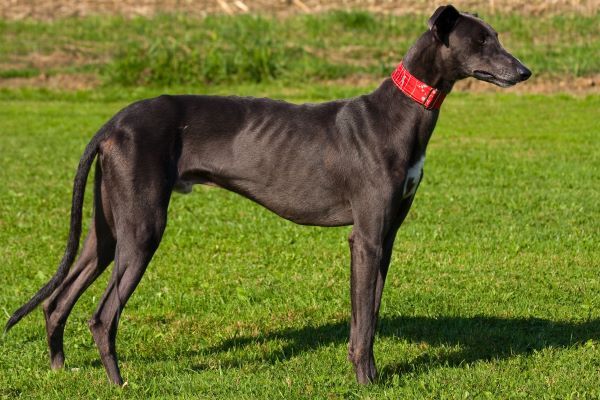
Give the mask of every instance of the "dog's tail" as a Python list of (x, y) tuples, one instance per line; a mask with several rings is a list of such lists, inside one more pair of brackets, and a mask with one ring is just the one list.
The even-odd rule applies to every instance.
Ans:
[(5, 326), (4, 332), (5, 334), (17, 323), (34, 309), (56, 289), (60, 285), (67, 275), (72, 264), (78, 252), (82, 223), (82, 212), (85, 189), (88, 176), (91, 166), (99, 149), (99, 145), (105, 133), (108, 130), (105, 124), (98, 132), (87, 145), (81, 158), (79, 164), (74, 181), (70, 222), (70, 228), (68, 240), (65, 252), (56, 273), (31, 299), (12, 314)]

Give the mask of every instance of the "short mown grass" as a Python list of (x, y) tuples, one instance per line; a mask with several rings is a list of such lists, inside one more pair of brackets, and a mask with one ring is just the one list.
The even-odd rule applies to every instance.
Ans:
[[(0, 397), (49, 398), (345, 398), (598, 398), (600, 377), (600, 278), (598, 266), (600, 222), (600, 151), (597, 145), (599, 96), (586, 97), (456, 93), (448, 97), (428, 151), (424, 178), (411, 213), (399, 233), (384, 297), (375, 348), (381, 378), (371, 387), (358, 387), (346, 355), (349, 314), (349, 257), (346, 239), (351, 228), (301, 227), (281, 219), (249, 201), (222, 190), (197, 187), (190, 196), (174, 195), (170, 205), (170, 220), (162, 245), (123, 314), (118, 340), (123, 375), (129, 384), (123, 389), (109, 386), (86, 324), (105, 288), (108, 272), (82, 296), (69, 321), (65, 341), (67, 360), (65, 372), (49, 371), (42, 314), (39, 309), (16, 326), (0, 345)], [(73, 173), (85, 143), (107, 118), (134, 98), (107, 92), (62, 95), (23, 91), (0, 93), (0, 308), (6, 316), (26, 300), (54, 273), (65, 244)], [(278, 85), (214, 87), (214, 93), (260, 94), (302, 101), (316, 101), (357, 93), (357, 89), (304, 86), (287, 95)], [(89, 189), (85, 215), (91, 213)]]

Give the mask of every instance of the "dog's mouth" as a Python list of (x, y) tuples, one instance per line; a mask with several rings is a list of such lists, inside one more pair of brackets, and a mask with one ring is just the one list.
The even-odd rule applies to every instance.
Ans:
[(479, 70), (474, 70), (473, 75), (476, 79), (488, 82), (504, 88), (509, 87), (514, 85), (519, 82), (516, 80), (509, 80), (501, 78), (490, 73), (485, 71)]

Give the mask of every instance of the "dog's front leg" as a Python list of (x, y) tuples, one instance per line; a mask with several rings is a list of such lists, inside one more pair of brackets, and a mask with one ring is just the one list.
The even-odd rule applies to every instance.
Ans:
[(401, 201), (399, 209), (396, 216), (394, 217), (392, 225), (388, 231), (383, 243), (382, 254), (376, 285), (375, 300), (375, 317), (378, 318), (382, 295), (388, 270), (391, 260), (392, 252), (397, 232), (407, 216), (413, 202), (414, 196), (412, 196)]
[(378, 277), (382, 260), (384, 242), (388, 232), (392, 225), (391, 211), (382, 213), (379, 209), (376, 213), (371, 212), (357, 213), (349, 240), (351, 255), (351, 303), (352, 309), (348, 355), (354, 366), (358, 383), (365, 384), (372, 382), (376, 376), (376, 368), (373, 353), (373, 342), (377, 317), (377, 299), (376, 292)]
[(365, 384), (372, 382), (376, 375), (376, 370), (373, 352), (373, 342), (377, 317), (375, 313), (376, 287), (382, 253), (382, 245), (381, 241), (367, 237), (357, 229), (353, 229), (349, 239), (351, 254), (351, 304), (352, 310), (350, 332), (350, 338), (348, 348), (348, 356), (354, 367), (358, 383)]

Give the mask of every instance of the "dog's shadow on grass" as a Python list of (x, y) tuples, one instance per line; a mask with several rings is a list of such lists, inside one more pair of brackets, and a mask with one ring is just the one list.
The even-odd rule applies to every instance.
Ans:
[[(396, 317), (384, 317), (379, 321), (378, 338), (395, 338), (413, 343), (425, 344), (429, 347), (450, 347), (451, 351), (426, 351), (420, 356), (410, 361), (380, 365), (380, 380), (385, 382), (395, 375), (440, 366), (456, 366), (477, 361), (507, 358), (516, 355), (529, 353), (547, 348), (565, 348), (600, 339), (600, 320), (591, 320), (579, 323), (559, 322), (536, 318), (462, 317), (448, 317), (398, 316)], [(228, 366), (235, 367), (259, 361), (272, 363), (332, 344), (340, 344), (348, 341), (348, 322), (338, 322), (299, 328), (291, 328), (254, 336), (244, 336), (228, 339), (217, 345), (200, 351), (199, 353), (219, 357), (218, 353), (226, 353), (232, 351), (241, 356), (234, 361), (227, 362)], [(244, 349), (257, 345), (265, 348), (274, 347), (273, 351), (262, 352), (257, 361), (255, 351), (251, 360), (244, 359)], [(197, 365), (194, 369), (203, 369), (201, 365)], [(269, 347), (269, 341), (275, 345)]]

